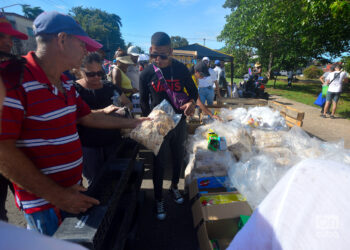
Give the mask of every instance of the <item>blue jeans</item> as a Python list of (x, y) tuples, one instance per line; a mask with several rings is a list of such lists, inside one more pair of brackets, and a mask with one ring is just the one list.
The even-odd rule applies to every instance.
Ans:
[(199, 97), (201, 102), (205, 105), (205, 101), (207, 101), (207, 105), (213, 105), (214, 97), (214, 90), (212, 86), (208, 86), (210, 87), (200, 88), (198, 90)]
[(59, 220), (55, 211), (53, 208), (51, 208), (46, 210), (30, 214), (24, 213), (24, 216), (28, 224), (29, 229), (46, 235), (51, 236), (55, 233), (58, 228), (59, 224)]

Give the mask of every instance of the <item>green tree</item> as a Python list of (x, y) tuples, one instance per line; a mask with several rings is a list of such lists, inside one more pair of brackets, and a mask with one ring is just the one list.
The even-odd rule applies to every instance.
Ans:
[(313, 53), (312, 56), (316, 58), (327, 52), (330, 56), (337, 57), (341, 55), (341, 53), (349, 51), (350, 47), (349, 40), (350, 42), (350, 0), (344, 0), (302, 0), (303, 4), (303, 11), (305, 14), (301, 21), (301, 25), (303, 32), (303, 42), (305, 46), (312, 48)]
[[(244, 74), (248, 74), (248, 65), (250, 62), (250, 56), (252, 53), (250, 49), (246, 48), (235, 48), (231, 49), (225, 48), (222, 51), (233, 56), (234, 70), (234, 77), (237, 78), (242, 78)], [(229, 77), (231, 76), (231, 67), (228, 63), (227, 68), (225, 65), (226, 76)]]
[(249, 48), (255, 51), (259, 57), (264, 68), (267, 68), (267, 75), (269, 76), (274, 66), (279, 68), (279, 64), (289, 64), (294, 65), (300, 62), (305, 62), (298, 52), (301, 51), (299, 37), (294, 34), (298, 32), (295, 21), (300, 15), (301, 6), (299, 1), (277, 0), (269, 0), (265, 1), (251, 0), (227, 0), (224, 6), (231, 9), (232, 13), (227, 18), (227, 22), (218, 40), (224, 40), (228, 49), (234, 50), (237, 48)]
[(89, 8), (84, 8), (81, 6), (77, 7), (73, 7), (70, 11), (70, 15), (72, 15), (76, 21), (80, 23), (82, 27), (87, 33), (90, 36), (98, 41), (103, 44), (104, 47), (110, 51), (106, 57), (110, 58), (114, 55), (114, 51), (119, 48), (125, 48), (125, 43), (121, 36), (120, 27), (122, 26), (121, 19), (118, 15), (114, 14), (108, 13), (99, 9)]
[(312, 65), (310, 66), (303, 71), (304, 76), (309, 79), (317, 79), (321, 76), (322, 76), (324, 72), (318, 67), (314, 65)]
[(268, 74), (275, 69), (295, 69), (304, 65), (313, 58), (318, 58), (327, 53), (331, 56), (337, 56), (341, 53), (349, 49), (350, 32), (349, 25), (350, 21), (349, 8), (349, 1), (327, 0), (311, 1), (313, 0), (267, 0), (263, 1), (253, 0), (226, 0), (224, 7), (231, 9), (232, 13), (226, 17), (226, 24), (218, 39), (221, 41), (225, 41), (227, 49), (232, 51), (238, 48), (250, 48), (256, 52), (260, 59), (263, 66), (268, 69)]
[(345, 71), (349, 73), (350, 73), (350, 56), (344, 56), (341, 61), (342, 61), (344, 68)]
[(22, 6), (22, 12), (23, 12), (25, 17), (33, 20), (40, 14), (45, 11), (43, 10), (39, 7), (32, 7), (29, 5), (25, 5), (27, 4), (23, 5)]
[(170, 37), (172, 44), (173, 48), (176, 48), (185, 46), (189, 45), (188, 40), (185, 38), (178, 36), (172, 36)]

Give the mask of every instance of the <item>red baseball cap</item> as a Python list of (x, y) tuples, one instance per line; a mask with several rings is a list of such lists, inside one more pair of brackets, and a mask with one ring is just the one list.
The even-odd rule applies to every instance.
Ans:
[(29, 37), (25, 34), (18, 31), (14, 29), (13, 28), (10, 22), (2, 15), (0, 15), (0, 33), (3, 33), (22, 40), (27, 40), (28, 38)]

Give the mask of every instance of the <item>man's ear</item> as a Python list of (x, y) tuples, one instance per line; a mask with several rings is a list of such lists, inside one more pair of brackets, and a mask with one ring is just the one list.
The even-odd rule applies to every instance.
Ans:
[(152, 45), (149, 49), (149, 54), (152, 54)]
[(171, 46), (170, 49), (169, 55), (172, 55), (173, 53), (173, 48)]
[(68, 35), (64, 32), (60, 32), (59, 34), (58, 32), (57, 39), (58, 37), (58, 41), (57, 41), (59, 49), (63, 50), (65, 47), (65, 43), (67, 43)]

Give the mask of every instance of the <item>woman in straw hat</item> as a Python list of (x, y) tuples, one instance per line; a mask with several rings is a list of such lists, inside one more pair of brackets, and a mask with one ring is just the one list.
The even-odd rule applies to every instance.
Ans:
[(112, 74), (112, 82), (118, 86), (124, 92), (126, 96), (130, 98), (133, 93), (137, 93), (139, 91), (138, 90), (132, 87), (131, 81), (126, 74), (128, 66), (134, 64), (134, 63), (131, 58), (124, 53), (116, 53), (117, 57), (116, 58), (116, 65), (117, 66), (113, 67)]
[(260, 62), (256, 62), (254, 66), (253, 73), (258, 76), (261, 76), (262, 70), (262, 64), (261, 66)]

